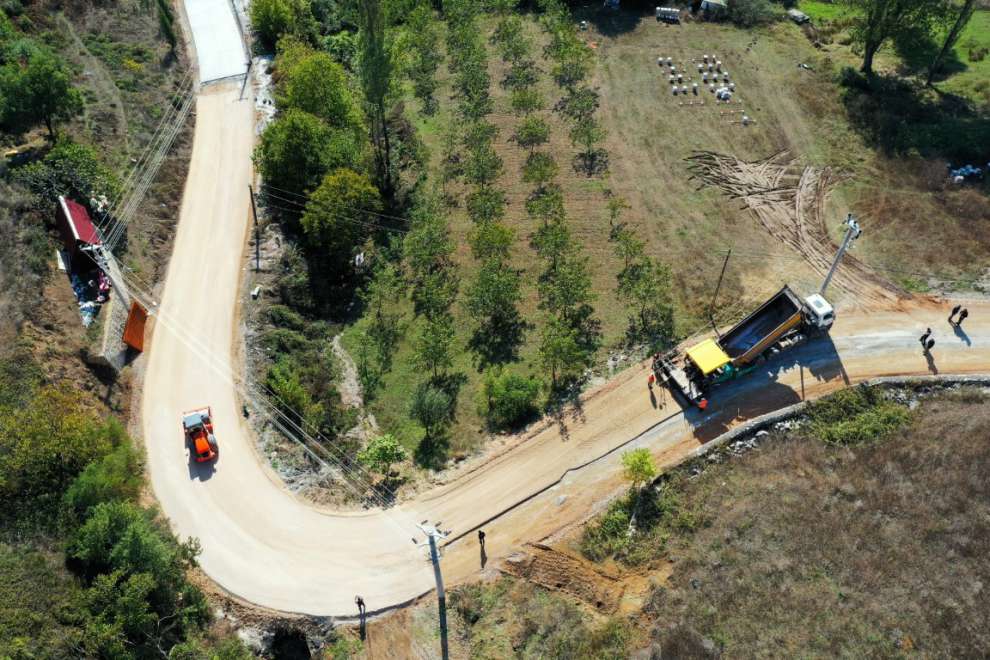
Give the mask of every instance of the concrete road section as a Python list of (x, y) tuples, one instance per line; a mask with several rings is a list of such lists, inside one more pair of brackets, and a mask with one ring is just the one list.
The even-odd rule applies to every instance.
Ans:
[[(197, 536), (202, 544), (201, 566), (223, 588), (254, 603), (280, 610), (322, 615), (354, 616), (354, 595), (362, 594), (370, 612), (400, 603), (428, 591), (434, 582), (423, 550), (412, 543), (419, 520), (439, 521), (455, 535), (444, 551), (444, 573), (451, 583), (474, 577), (481, 564), (474, 530), (480, 525), (486, 530), (488, 561), (495, 561), (529, 541), (539, 541), (580, 523), (623, 487), (619, 458), (626, 447), (647, 446), (662, 466), (672, 465), (705, 442), (746, 419), (880, 375), (990, 373), (990, 304), (973, 301), (964, 330), (954, 329), (945, 321), (948, 305), (928, 300), (903, 301), (890, 307), (841, 310), (830, 338), (818, 339), (775, 358), (744, 379), (716, 390), (707, 413), (684, 412), (665, 389), (647, 389), (647, 364), (634, 366), (582, 398), (581, 406), (509, 442), (505, 450), (399, 507), (356, 513), (323, 512), (289, 493), (256, 454), (254, 440), (239, 411), (238, 298), (248, 226), (254, 117), (252, 103), (238, 100), (238, 84), (222, 83), (203, 92), (198, 100), (194, 147), (166, 284), (155, 320), (143, 391), (142, 426), (152, 485), (163, 510), (180, 536)], [(215, 464), (190, 463), (179, 420), (183, 411), (211, 405), (220, 452)], [(936, 347), (925, 357), (917, 338), (927, 326), (935, 330)]]
[(191, 29), (198, 62), (200, 82), (205, 83), (225, 78), (246, 74), (249, 59), (246, 53), (240, 30), (230, 0), (184, 0), (184, 7)]

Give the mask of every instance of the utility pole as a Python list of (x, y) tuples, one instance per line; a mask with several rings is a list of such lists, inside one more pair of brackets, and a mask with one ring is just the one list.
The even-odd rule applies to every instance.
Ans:
[(850, 246), (852, 242), (860, 236), (862, 231), (858, 223), (853, 215), (849, 212), (845, 221), (846, 233), (843, 241), (824, 280), (821, 288), (819, 294), (823, 296), (843, 256)]
[(254, 223), (255, 245), (255, 258), (256, 264), (255, 271), (260, 272), (260, 237), (258, 221), (255, 203), (255, 196), (253, 190), (253, 186), (249, 183), (249, 190), (252, 212)]
[(714, 331), (717, 337), (721, 338), (716, 324), (714, 318), (714, 310), (716, 301), (724, 276), (731, 253), (731, 248), (729, 248), (726, 254), (714, 294), (709, 307), (709, 317)]
[(438, 601), (441, 642), (442, 660), (449, 660), (445, 594), (442, 576), (439, 562), (438, 541), (446, 538), (447, 534), (439, 530), (439, 522), (435, 525), (429, 525), (427, 521), (424, 521), (417, 526), (427, 536), (434, 572)]

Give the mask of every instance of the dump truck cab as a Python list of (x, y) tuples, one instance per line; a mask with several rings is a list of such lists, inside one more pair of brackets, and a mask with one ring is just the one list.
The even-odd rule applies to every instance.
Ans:
[(808, 296), (804, 299), (805, 305), (804, 313), (806, 326), (826, 333), (831, 327), (835, 319), (834, 307), (820, 294), (813, 294)]
[(211, 409), (208, 407), (183, 413), (182, 421), (185, 439), (196, 462), (206, 462), (214, 459), (217, 455), (218, 447), (213, 431), (212, 415)]

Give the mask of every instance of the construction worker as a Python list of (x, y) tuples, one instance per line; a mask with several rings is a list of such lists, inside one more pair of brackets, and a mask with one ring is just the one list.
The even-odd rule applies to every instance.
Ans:
[(478, 531), (478, 537), (479, 543), (482, 547), (483, 548), (485, 544), (486, 535), (485, 532), (480, 529)]
[(364, 617), (365, 611), (365, 603), (363, 599), (360, 595), (355, 595), (355, 602), (359, 610), (359, 614)]
[(950, 324), (955, 324), (954, 318), (959, 312), (962, 307), (959, 303), (952, 308), (952, 309), (948, 320)]
[(926, 343), (932, 333), (932, 328), (927, 328), (925, 332), (920, 336), (919, 340), (924, 349), (925, 345), (926, 347)]

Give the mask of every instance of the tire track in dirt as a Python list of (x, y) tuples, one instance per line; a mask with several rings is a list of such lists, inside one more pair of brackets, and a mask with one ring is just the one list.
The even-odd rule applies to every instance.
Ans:
[[(828, 272), (837, 249), (826, 232), (825, 201), (838, 178), (831, 168), (801, 167), (784, 150), (761, 160), (748, 162), (730, 155), (709, 151), (696, 151), (686, 159), (693, 178), (699, 179), (703, 184), (715, 187), (731, 197), (742, 200), (770, 234), (793, 249), (822, 276)], [(837, 286), (854, 295), (859, 301), (885, 304), (896, 303), (910, 296), (847, 251), (833, 279)]]

